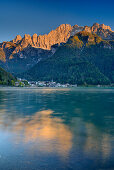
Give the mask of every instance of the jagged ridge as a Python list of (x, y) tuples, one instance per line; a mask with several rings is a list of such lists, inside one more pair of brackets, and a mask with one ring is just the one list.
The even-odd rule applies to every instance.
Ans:
[[(54, 30), (52, 30), (49, 34), (41, 35), (33, 34), (35, 35), (31, 36), (27, 34), (25, 34), (23, 38), (19, 35), (16, 36), (15, 39), (9, 42), (4, 42), (0, 44), (0, 61), (4, 62), (1, 64), (4, 65), (7, 70), (11, 72), (22, 72), (28, 69), (43, 59), (43, 58), (52, 56), (56, 51), (57, 48), (62, 44), (67, 42), (70, 37), (76, 35), (74, 34), (78, 33), (82, 31), (85, 31), (91, 34), (96, 34), (100, 36), (101, 38), (109, 40), (114, 40), (114, 33), (109, 26), (105, 26), (104, 24), (98, 24), (96, 23), (92, 25), (94, 26), (89, 27), (87, 26), (81, 27), (77, 25), (72, 26), (68, 24), (63, 24)], [(90, 42), (89, 40), (89, 43), (92, 43), (92, 38)], [(16, 67), (15, 65), (16, 63)]]

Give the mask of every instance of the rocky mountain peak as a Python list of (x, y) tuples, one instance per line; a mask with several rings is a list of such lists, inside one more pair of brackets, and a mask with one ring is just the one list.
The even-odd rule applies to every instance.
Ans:
[(22, 39), (21, 43), (20, 44), (22, 48), (25, 48), (29, 46), (30, 45), (32, 45), (32, 39), (30, 35), (29, 34), (25, 34), (23, 38)]
[(37, 38), (39, 36), (36, 34), (37, 33), (33, 34), (32, 38)]
[(22, 37), (19, 35), (17, 35), (13, 41), (13, 43), (17, 43), (22, 40)]
[[(16, 36), (14, 40), (1, 43), (0, 44), (0, 62), (4, 62), (12, 71), (13, 72), (21, 72), (22, 70), (26, 70), (42, 60), (44, 58), (52, 56), (55, 53), (59, 46), (65, 43), (69, 43), (70, 47), (71, 45), (76, 46), (79, 48), (86, 47), (88, 47), (92, 45), (100, 44), (105, 48), (112, 48), (112, 47), (111, 43), (109, 46), (108, 40), (114, 40), (114, 33), (109, 26), (102, 24), (94, 23), (91, 27), (89, 26), (80, 26), (76, 25), (72, 26), (68, 24), (63, 24), (58, 27), (47, 34), (41, 35), (37, 35), (36, 33), (31, 36), (29, 34), (25, 34), (23, 38), (19, 35)], [(108, 41), (104, 41), (102, 42), (106, 44), (101, 44), (102, 39)], [(113, 41), (110, 42), (113, 43)]]
[[(72, 26), (69, 24), (63, 24), (59, 26), (54, 30), (48, 33), (50, 34), (39, 35), (39, 37), (36, 33), (31, 36), (29, 34), (25, 34), (23, 38), (19, 35), (16, 36), (12, 41), (8, 42), (4, 42), (0, 44), (0, 48), (5, 52), (4, 54), (8, 57), (5, 57), (10, 59), (13, 58), (14, 54), (21, 56), (22, 59), (23, 55), (23, 50), (28, 50), (29, 47), (33, 47), (33, 51), (37, 48), (44, 50), (50, 50), (54, 53), (59, 45), (60, 45), (67, 42), (69, 38), (80, 32), (84, 31), (89, 33), (92, 34), (96, 34), (100, 37), (105, 40), (114, 40), (114, 33), (109, 26), (102, 24), (94, 23), (91, 27), (89, 26), (80, 26), (76, 25)], [(89, 43), (95, 40), (94, 39), (94, 38), (89, 37), (88, 41)]]
[(98, 26), (98, 28), (100, 24), (98, 23), (94, 23), (93, 26)]
[(109, 26), (102, 24), (101, 23), (100, 28), (101, 28), (105, 30), (107, 30), (112, 31), (110, 27), (111, 26)]
[(109, 26), (102, 24), (94, 23), (91, 27), (87, 26), (84, 26), (83, 31), (87, 31), (87, 32), (96, 34), (102, 38), (103, 39), (111, 40), (114, 39), (114, 34), (110, 27), (111, 26)]
[(98, 28), (102, 29), (112, 31), (110, 27), (111, 26), (109, 26), (102, 24), (94, 23), (92, 27), (90, 28), (95, 29), (100, 29)]
[(101, 38), (106, 39), (113, 39), (113, 34), (110, 27), (103, 24), (94, 23), (91, 27), (87, 26), (80, 26), (76, 25), (72, 26), (69, 24), (63, 24), (58, 27), (54, 30), (52, 30), (49, 34), (39, 35), (39, 37), (36, 33), (31, 37), (29, 34), (25, 34), (23, 38), (19, 35), (17, 35), (15, 39), (14, 38), (13, 43), (19, 43), (21, 45), (22, 49), (27, 47), (30, 46), (37, 48), (41, 48), (43, 49), (50, 50), (53, 45), (58, 44), (58, 45), (62, 43), (66, 43), (70, 36), (72, 36), (78, 33), (78, 32), (85, 31), (87, 32), (96, 34), (100, 36)]
[(22, 49), (27, 47), (30, 46), (37, 48), (41, 48), (43, 49), (50, 50), (53, 45), (57, 44), (66, 43), (66, 42), (70, 36), (70, 33), (72, 29), (72, 26), (69, 24), (63, 24), (61, 25), (54, 30), (52, 30), (49, 34), (39, 35), (39, 36), (35, 33), (32, 37), (28, 34), (25, 34), (23, 38), (21, 36), (17, 35), (15, 39), (14, 38), (13, 43), (19, 43), (21, 45)]
[(25, 34), (24, 37), (25, 40), (30, 40), (31, 38), (32, 37), (28, 34)]
[(56, 44), (65, 43), (66, 43), (66, 42), (70, 36), (70, 32), (72, 29), (71, 25), (67, 24), (63, 24), (61, 25), (54, 30), (52, 30), (49, 34), (41, 35), (37, 36), (39, 35), (35, 34), (31, 37), (29, 34), (25, 34), (23, 39), (21, 43), (22, 46), (24, 46), (24, 48), (28, 46), (26, 45), (31, 45), (33, 47), (40, 48), (44, 49), (49, 50), (52, 48), (50, 47)]

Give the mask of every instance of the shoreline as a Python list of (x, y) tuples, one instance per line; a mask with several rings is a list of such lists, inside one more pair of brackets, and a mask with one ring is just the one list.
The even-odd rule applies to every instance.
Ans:
[(72, 87), (19, 87), (5, 86), (0, 86), (0, 89), (4, 89), (7, 90), (5, 89), (19, 90), (50, 90), (48, 89), (53, 90), (57, 90), (55, 89), (60, 90), (58, 89), (63, 90), (67, 89), (71, 90), (69, 89), (74, 90), (83, 89), (81, 90), (85, 89), (89, 89), (87, 90), (92, 89), (97, 89), (95, 90), (99, 89), (97, 90), (109, 89), (114, 90), (114, 87), (110, 86), (101, 86), (103, 87), (91, 86), (88, 87), (84, 86)]

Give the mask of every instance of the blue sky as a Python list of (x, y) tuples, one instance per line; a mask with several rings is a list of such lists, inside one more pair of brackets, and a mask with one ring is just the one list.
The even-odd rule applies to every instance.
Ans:
[(31, 35), (35, 33), (39, 34), (43, 34), (47, 33), (61, 24), (65, 23), (73, 25), (77, 24), (81, 26), (86, 25), (90, 26), (94, 23), (97, 22), (101, 24), (102, 23), (111, 26), (112, 30), (114, 30), (114, 0), (106, 0), (108, 1), (102, 0), (56, 0), (58, 1), (52, 0), (4, 0), (2, 1), (0, 0), (0, 42), (5, 41), (7, 41), (13, 39), (19, 33), (22, 37), (25, 33)]

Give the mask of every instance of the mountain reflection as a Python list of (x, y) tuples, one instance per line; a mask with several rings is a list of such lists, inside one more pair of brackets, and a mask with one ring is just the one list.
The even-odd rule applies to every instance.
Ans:
[[(12, 116), (5, 113), (5, 110), (0, 110), (0, 129), (8, 132), (13, 133), (13, 137), (14, 143), (23, 144), (31, 144), (30, 149), (32, 149), (31, 152), (37, 151), (46, 152), (51, 153), (49, 152), (55, 153), (55, 152), (59, 154), (60, 156), (64, 157), (68, 157), (69, 153), (73, 146), (74, 144), (77, 149), (79, 148), (88, 154), (92, 152), (97, 155), (100, 151), (100, 153), (103, 159), (105, 159), (109, 157), (111, 148), (110, 139), (110, 135), (105, 133), (102, 133), (96, 126), (91, 123), (85, 122), (83, 121), (79, 118), (73, 118), (71, 122), (71, 129), (65, 124), (64, 123), (60, 118), (51, 116), (55, 113), (51, 110), (45, 110), (37, 112), (33, 115), (28, 115), (23, 117), (19, 117), (19, 115), (14, 115), (12, 120)], [(82, 138), (81, 133), (84, 136), (82, 141)], [(82, 131), (83, 128), (83, 133)]]
[(113, 146), (114, 130), (113, 117), (114, 119), (114, 109), (112, 103), (114, 99), (112, 94), (107, 92), (105, 93), (93, 92), (78, 92), (66, 90), (52, 90), (49, 89), (45, 90), (31, 90), (27, 91), (22, 90), (18, 91), (7, 91), (9, 92), (1, 91), (0, 94), (0, 134), (6, 134), (11, 135), (11, 139), (14, 145), (19, 146), (22, 148), (28, 147), (29, 154), (34, 153), (43, 153), (48, 155), (48, 153), (57, 154), (61, 157), (70, 159), (74, 152), (75, 158), (78, 154), (81, 157), (87, 156), (87, 158), (95, 158), (99, 157), (99, 159), (106, 163), (109, 158), (113, 156), (112, 150)]
[[(31, 116), (21, 117), (16, 116), (12, 119), (11, 120), (11, 116), (7, 117), (5, 117), (3, 109), (0, 113), (2, 113), (0, 116), (0, 127), (5, 129), (6, 130), (17, 134), (16, 143), (22, 142), (25, 143), (31, 143), (35, 146), (32, 146), (33, 149), (38, 150), (36, 149), (46, 152), (55, 152), (55, 151), (62, 156), (67, 156), (72, 146), (72, 134), (68, 127), (62, 123), (61, 119), (57, 118), (51, 118), (51, 114), (54, 112), (51, 110), (45, 110), (38, 112)], [(40, 144), (41, 142), (41, 146)], [(44, 142), (44, 146), (43, 144)]]

